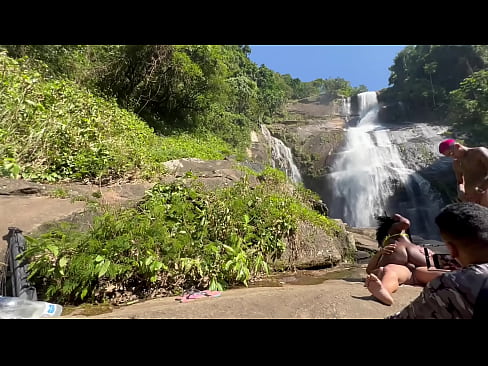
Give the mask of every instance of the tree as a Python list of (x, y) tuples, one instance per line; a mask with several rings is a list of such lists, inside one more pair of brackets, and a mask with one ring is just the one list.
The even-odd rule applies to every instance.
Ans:
[(455, 126), (472, 131), (476, 131), (483, 136), (477, 136), (486, 138), (488, 134), (488, 70), (481, 70), (471, 75), (471, 77), (467, 78), (460, 84), (460, 88), (451, 92), (450, 95), (449, 121)]
[(382, 102), (402, 101), (409, 111), (430, 111), (435, 108), (438, 115), (442, 116), (447, 111), (449, 100), (448, 94), (459, 87), (460, 83), (474, 72), (481, 70), (484, 66), (483, 60), (476, 48), (470, 45), (418, 45), (416, 46), (408, 46), (395, 57), (393, 65), (389, 69), (391, 73), (389, 80), (390, 87), (381, 95)]
[(432, 80), (432, 73), (435, 73), (438, 65), (436, 62), (431, 62), (433, 63), (425, 64), (424, 67), (424, 71), (428, 73), (429, 75), (432, 93), (433, 103), (434, 107), (436, 106), (435, 99), (435, 95), (434, 88)]
[(279, 74), (266, 67), (264, 64), (259, 67), (257, 78), (257, 84), (259, 89), (258, 98), (259, 102), (262, 107), (262, 112), (269, 117), (271, 117), (284, 106), (286, 100), (286, 92), (285, 92), (287, 85), (281, 78)]

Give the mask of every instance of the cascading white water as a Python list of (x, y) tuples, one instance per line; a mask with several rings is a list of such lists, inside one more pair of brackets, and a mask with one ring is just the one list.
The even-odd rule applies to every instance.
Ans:
[[(415, 218), (417, 232), (429, 237), (430, 226), (442, 206), (440, 195), (430, 187), (430, 183), (412, 169), (405, 166), (396, 143), (392, 139), (392, 132), (381, 125), (378, 121), (378, 113), (379, 109), (376, 92), (366, 92), (358, 95), (359, 115), (359, 122), (356, 127), (347, 128), (344, 150), (339, 152), (327, 180), (327, 184), (331, 187), (333, 197), (328, 203), (330, 216), (340, 218), (351, 226), (356, 227), (376, 227), (375, 215), (393, 214), (392, 209), (406, 216), (413, 222)], [(391, 198), (399, 192), (403, 192), (404, 199), (400, 202), (392, 203)]]
[(277, 168), (285, 172), (288, 177), (295, 183), (302, 183), (302, 178), (300, 172), (298, 168), (294, 162), (292, 154), (291, 149), (284, 144), (281, 140), (273, 136), (272, 136), (270, 132), (266, 126), (262, 124), (261, 127), (262, 132), (271, 147), (273, 168)]
[(342, 98), (341, 101), (342, 102), (341, 104), (340, 113), (344, 117), (347, 118), (349, 114), (350, 116), (351, 106), (350, 98)]

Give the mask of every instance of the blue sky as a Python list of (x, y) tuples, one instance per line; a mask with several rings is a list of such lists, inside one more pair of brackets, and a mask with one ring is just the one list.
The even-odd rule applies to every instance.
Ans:
[(364, 85), (371, 91), (377, 91), (388, 86), (388, 79), (391, 73), (388, 69), (393, 63), (395, 56), (407, 46), (400, 45), (277, 45), (250, 45), (251, 51), (249, 58), (259, 66), (263, 64), (270, 69), (281, 74), (290, 74), (292, 78), (298, 78), (303, 82), (308, 82), (320, 78), (325, 79), (342, 78), (350, 82), (353, 87)]

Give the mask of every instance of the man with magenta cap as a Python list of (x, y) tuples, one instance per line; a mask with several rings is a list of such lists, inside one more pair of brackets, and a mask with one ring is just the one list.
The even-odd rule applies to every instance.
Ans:
[(484, 147), (475, 147), (471, 148), (464, 146), (453, 139), (446, 139), (439, 144), (439, 152), (445, 156), (453, 158), (453, 169), (456, 176), (458, 197), (461, 201), (468, 202), (474, 202), (482, 205), (488, 207), (488, 149)]

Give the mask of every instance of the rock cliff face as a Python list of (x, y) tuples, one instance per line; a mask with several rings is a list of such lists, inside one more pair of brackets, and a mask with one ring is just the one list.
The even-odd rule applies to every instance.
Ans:
[(324, 182), (324, 176), (329, 170), (332, 160), (333, 155), (342, 144), (345, 136), (344, 131), (344, 120), (339, 117), (333, 117), (328, 120), (320, 119), (273, 124), (268, 127), (272, 135), (280, 139), (288, 146), (290, 146), (296, 163), (301, 173), (305, 186), (323, 196)]
[(323, 230), (307, 222), (301, 222), (298, 227), (296, 239), (292, 241), (288, 239), (287, 248), (277, 263), (298, 269), (329, 268), (344, 263), (353, 263), (355, 259), (357, 250), (355, 237), (352, 233), (347, 231), (344, 223), (340, 220), (335, 220), (341, 227), (343, 232), (336, 236), (329, 235)]
[[(320, 98), (302, 101), (288, 105), (286, 115), (280, 122), (266, 125), (271, 134), (282, 141), (291, 148), (295, 162), (299, 169), (305, 186), (323, 196), (324, 175), (328, 172), (328, 168), (332, 162), (332, 156), (342, 144), (345, 136), (345, 120), (340, 114), (340, 106), (335, 102), (331, 102)], [(256, 132), (250, 157), (254, 160), (258, 160), (263, 157), (270, 159), (270, 152), (260, 142), (266, 141), (261, 133)]]

